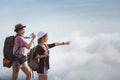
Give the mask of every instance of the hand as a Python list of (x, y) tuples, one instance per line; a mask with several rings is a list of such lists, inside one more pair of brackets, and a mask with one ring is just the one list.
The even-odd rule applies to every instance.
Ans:
[(36, 36), (33, 32), (32, 35), (32, 39), (35, 39)]
[(69, 45), (70, 43), (70, 41), (68, 41), (64, 42), (65, 45)]

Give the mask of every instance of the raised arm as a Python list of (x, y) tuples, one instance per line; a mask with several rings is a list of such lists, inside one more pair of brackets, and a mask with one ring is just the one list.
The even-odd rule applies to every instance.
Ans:
[(33, 43), (36, 36), (33, 32), (32, 37), (32, 38), (29, 44), (27, 44), (24, 46), (28, 49), (30, 49), (31, 45), (32, 47), (32, 43)]

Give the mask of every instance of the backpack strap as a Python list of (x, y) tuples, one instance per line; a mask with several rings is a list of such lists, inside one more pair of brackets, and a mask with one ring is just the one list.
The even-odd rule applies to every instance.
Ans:
[(16, 53), (20, 48), (20, 45), (16, 51), (15, 50), (15, 55)]
[[(21, 36), (22, 35), (16, 34), (15, 37), (16, 39), (17, 36)], [(16, 49), (15, 53), (20, 49), (20, 45), (17, 50)], [(14, 41), (15, 43), (15, 38)]]

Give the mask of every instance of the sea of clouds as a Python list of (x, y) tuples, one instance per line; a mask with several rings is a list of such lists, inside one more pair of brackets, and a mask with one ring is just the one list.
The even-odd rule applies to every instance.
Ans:
[[(82, 34), (78, 32), (75, 32), (70, 35), (72, 36), (67, 37), (66, 40), (70, 40), (71, 42), (71, 44), (69, 46), (65, 45), (66, 46), (61, 46), (50, 49), (50, 69), (48, 74), (49, 78), (49, 80), (119, 80), (120, 78), (119, 74), (120, 74), (120, 35), (119, 33), (103, 33), (97, 34), (93, 36), (82, 35)], [(0, 71), (1, 75), (0, 76), (0, 80), (10, 80), (12, 72), (12, 69), (8, 69), (3, 67), (2, 64), (3, 55), (2, 54), (2, 45), (0, 48), (1, 49), (0, 52), (1, 53), (0, 58), (1, 63), (0, 64)], [(25, 76), (23, 72), (21, 70), (19, 74), (18, 80), (24, 80), (25, 78)], [(37, 80), (37, 73), (35, 73), (34, 72), (35, 80)]]

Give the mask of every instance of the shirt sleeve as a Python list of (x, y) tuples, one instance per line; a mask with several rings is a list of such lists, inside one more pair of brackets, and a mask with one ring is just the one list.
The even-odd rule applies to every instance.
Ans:
[(17, 38), (17, 40), (19, 45), (23, 47), (27, 44), (19, 35)]
[(53, 44), (47, 44), (49, 48), (51, 48), (55, 47), (55, 43), (51, 43)]

